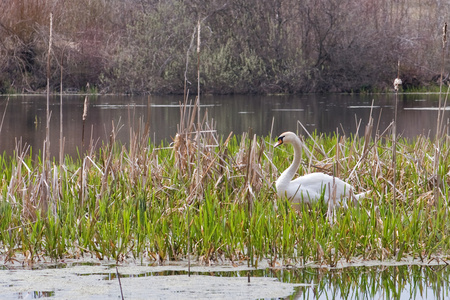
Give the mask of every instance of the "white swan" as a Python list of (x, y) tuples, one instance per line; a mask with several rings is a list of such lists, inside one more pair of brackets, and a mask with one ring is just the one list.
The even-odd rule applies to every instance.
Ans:
[(338, 178), (322, 173), (318, 172), (305, 175), (292, 180), (298, 169), (301, 163), (302, 143), (298, 136), (292, 132), (285, 132), (278, 137), (278, 140), (274, 147), (284, 144), (292, 144), (294, 148), (294, 159), (292, 163), (280, 176), (276, 182), (276, 189), (279, 197), (286, 197), (294, 203), (308, 202), (309, 203), (318, 201), (323, 193), (326, 204), (332, 199), (337, 201), (332, 204), (338, 205), (342, 201), (345, 205), (347, 199), (352, 196), (357, 199), (363, 197), (365, 193), (353, 195), (354, 188), (349, 184)]

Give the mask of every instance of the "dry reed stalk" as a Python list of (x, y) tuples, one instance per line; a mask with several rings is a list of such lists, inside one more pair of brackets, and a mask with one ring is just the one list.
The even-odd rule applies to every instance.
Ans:
[[(393, 181), (393, 187), (392, 191), (393, 197), (393, 216), (397, 215), (396, 214), (397, 202), (397, 172), (397, 139), (396, 132), (397, 116), (398, 104), (397, 106), (398, 100), (398, 88), (396, 88), (395, 91), (394, 117), (392, 124), (393, 124), (392, 129), (392, 159)], [(397, 237), (396, 228), (394, 225), (393, 240), (393, 254), (395, 258), (397, 251)], [(399, 70), (400, 62), (398, 62), (398, 74)], [(396, 80), (399, 78), (398, 76)], [(395, 85), (395, 80), (394, 83)]]
[[(61, 55), (60, 68), (60, 127), (59, 150), (59, 173), (61, 177), (64, 172), (64, 144), (65, 140), (63, 134), (63, 65), (64, 51), (64, 47)], [(54, 174), (53, 180), (52, 189), (58, 195), (62, 194), (62, 186), (57, 186), (60, 181)], [(56, 213), (56, 208), (55, 206), (54, 210)], [(57, 207), (58, 204), (56, 202)]]
[(61, 166), (63, 165), (64, 161), (64, 147), (63, 126), (63, 64), (64, 52), (64, 48), (63, 48), (61, 56), (60, 67), (60, 142), (59, 161)]
[(47, 59), (47, 83), (46, 90), (47, 94), (46, 113), (46, 135), (43, 147), (42, 174), (40, 182), (42, 188), (40, 191), (40, 198), (39, 205), (44, 213), (48, 207), (49, 194), (50, 194), (48, 183), (47, 181), (49, 176), (50, 162), (50, 120), (51, 114), (49, 106), (50, 98), (50, 61), (52, 45), (53, 25), (53, 15), (54, 14), (50, 13), (49, 36), (48, 48)]
[(435, 186), (434, 191), (434, 200), (436, 205), (438, 205), (439, 199), (441, 179), (439, 175), (440, 149), (440, 142), (442, 134), (442, 123), (441, 118), (443, 118), (444, 111), (442, 105), (442, 95), (443, 77), (445, 62), (445, 51), (447, 40), (447, 23), (445, 22), (443, 27), (442, 38), (442, 54), (441, 71), (440, 82), (439, 101), (439, 105), (437, 117), (437, 124), (435, 142), (434, 165)]
[(248, 134), (245, 132), (243, 132), (241, 136), (241, 141), (240, 143), (238, 152), (236, 153), (235, 160), (235, 168), (237, 168), (237, 170), (241, 170), (246, 167), (247, 156), (246, 149), (246, 144), (245, 142), (247, 138)]
[[(311, 173), (317, 171), (325, 173), (336, 176), (335, 173), (336, 162), (334, 159), (337, 157), (334, 155), (330, 156), (330, 153), (325, 151), (323, 145), (319, 145), (318, 141), (324, 137), (322, 135), (315, 139), (312, 136), (299, 120), (297, 123), (301, 126), (313, 144), (312, 151), (310, 151), (308, 147), (306, 147), (305, 141), (302, 141), (303, 146), (302, 147), (308, 159), (308, 163), (302, 163), (306, 166), (305, 173)], [(324, 157), (320, 160), (316, 155)], [(303, 140), (303, 135), (298, 137)]]
[[(365, 127), (364, 136), (364, 144), (362, 149), (362, 153), (358, 155), (359, 151), (358, 151), (356, 146), (356, 142), (359, 138), (357, 133), (355, 134), (355, 138), (351, 146), (347, 160), (347, 167), (351, 161), (356, 161), (356, 163), (352, 169), (349, 175), (345, 181), (356, 182), (359, 187), (362, 183), (360, 179), (360, 171), (362, 170), (361, 166), (365, 165), (367, 162), (367, 157), (369, 156), (371, 149), (373, 149), (377, 143), (377, 137), (372, 143), (373, 123), (373, 100), (372, 105), (369, 116), (369, 119)], [(357, 131), (358, 132), (361, 122), (358, 122)], [(357, 173), (356, 170), (360, 170)]]
[[(264, 183), (268, 186), (272, 185), (272, 179), (275, 175), (271, 173), (270, 169), (263, 167), (263, 158), (267, 157), (266, 153), (265, 143), (259, 144), (256, 135), (250, 141), (250, 143), (247, 147), (247, 142), (249, 133), (244, 132), (242, 135), (240, 146), (234, 158), (230, 157), (233, 166), (227, 167), (229, 177), (236, 178), (244, 178), (244, 184), (233, 185), (233, 189), (235, 190), (236, 196), (234, 203), (243, 203), (247, 200), (251, 207), (255, 198), (264, 185)], [(230, 172), (234, 169), (238, 174), (233, 176)], [(262, 171), (265, 169), (270, 171), (268, 172)], [(269, 162), (273, 165), (271, 158)]]
[(51, 209), (54, 216), (58, 216), (58, 210), (59, 200), (61, 188), (60, 184), (63, 182), (63, 177), (62, 168), (55, 165), (54, 165), (52, 169), (50, 180), (49, 180), (51, 188), (52, 194)]
[(357, 145), (359, 142), (359, 134), (362, 120), (361, 119), (358, 121), (355, 114), (356, 133), (355, 131), (353, 142), (350, 146), (349, 153), (348, 157), (354, 157), (355, 153), (357, 153)]
[(82, 122), (82, 150), (84, 146), (84, 138), (85, 126), (85, 122), (87, 118), (88, 112), (89, 101), (87, 94), (85, 97), (83, 109)]
[[(268, 163), (263, 165), (264, 169), (264, 171), (267, 175), (267, 182), (271, 183), (275, 181), (275, 179), (278, 175), (278, 170), (276, 166), (273, 161), (273, 145), (270, 143), (269, 151), (264, 151), (264, 153), (263, 154)], [(273, 137), (270, 137), (269, 141), (272, 141)]]
[[(244, 187), (243, 191), (243, 195), (246, 195), (246, 197), (242, 197), (243, 199), (247, 198), (248, 203), (249, 219), (251, 218), (251, 208), (254, 196), (253, 189), (252, 191), (251, 179), (253, 176), (253, 158), (255, 155), (254, 146), (252, 145), (256, 144), (256, 136), (255, 134), (252, 140), (251, 139), (249, 145), (246, 166), (246, 174)], [(250, 136), (251, 134), (251, 129), (249, 134)]]
[[(303, 124), (299, 121), (297, 121), (297, 124), (300, 125), (309, 138), (313, 143), (314, 147), (312, 148), (316, 151), (320, 153), (319, 154), (323, 156), (327, 159), (329, 158), (327, 154), (324, 150), (322, 145), (321, 147), (317, 142), (312, 136)], [(310, 169), (311, 165), (311, 162), (313, 158), (317, 161), (318, 160), (314, 158), (313, 152), (309, 151), (309, 149), (305, 147), (303, 147), (304, 152), (307, 156), (309, 158), (310, 162), (308, 169)]]
[[(80, 176), (79, 197), (79, 204), (82, 205), (84, 204), (85, 196), (86, 188), (87, 190), (86, 183), (86, 176), (87, 172), (86, 170), (88, 166), (87, 167), (86, 159), (86, 155), (84, 155), (83, 161), (80, 172)], [(88, 96), (85, 96), (83, 111), (82, 120), (82, 127), (81, 146), (81, 150), (83, 153), (84, 143), (85, 119), (86, 121), (88, 110)]]
[(367, 152), (371, 141), (372, 141), (373, 125), (374, 121), (373, 117), (373, 113), (374, 101), (372, 101), (368, 122), (365, 128), (364, 139), (364, 141), (363, 154)]
[(121, 295), (121, 299), (124, 300), (123, 292), (120, 278), (120, 274), (119, 274), (117, 266), (116, 267), (116, 274), (118, 279), (120, 290)]
[(117, 130), (116, 129), (114, 122), (112, 124), (112, 129), (109, 142), (106, 146), (106, 150), (102, 152), (108, 155), (104, 158), (104, 160), (103, 173), (101, 181), (101, 189), (99, 194), (97, 195), (96, 206), (97, 207), (100, 200), (100, 197), (102, 197), (106, 191), (108, 186), (108, 178), (109, 174), (113, 175), (112, 163), (114, 151), (114, 146), (116, 142), (116, 140), (117, 134), (121, 127), (122, 126), (118, 125), (119, 126)]
[[(215, 163), (219, 158), (213, 149), (220, 147), (214, 125), (214, 121), (209, 121), (207, 111), (205, 113), (202, 120), (199, 116), (198, 100), (192, 105), (188, 105), (186, 102), (180, 106), (180, 121), (177, 127), (177, 133), (174, 139), (172, 152), (175, 157), (175, 165), (179, 171), (179, 178), (187, 182), (188, 190), (186, 191), (188, 203), (192, 203), (194, 198), (202, 197), (203, 185), (205, 180), (215, 178)], [(196, 127), (195, 119), (199, 122)]]
[(340, 140), (338, 130), (336, 130), (336, 143), (335, 148), (336, 148), (334, 160), (334, 165), (333, 172), (334, 176), (335, 176), (339, 177), (340, 171), (340, 167), (341, 165), (339, 161), (340, 159), (339, 157), (341, 148), (340, 145)]
[(333, 176), (333, 182), (331, 186), (329, 183), (328, 190), (329, 194), (328, 196), (330, 200), (327, 204), (327, 216), (329, 224), (332, 225), (336, 223), (336, 216), (335, 209), (337, 206), (337, 196), (336, 198), (337, 187), (335, 183), (335, 176)]
[[(196, 178), (196, 182), (193, 186), (195, 187), (193, 192), (194, 192), (198, 200), (203, 200), (203, 195), (199, 191), (200, 182), (203, 175), (200, 168), (201, 157), (200, 156), (201, 149), (200, 148), (201, 144), (200, 143), (201, 118), (200, 111), (201, 113), (200, 106), (200, 50), (201, 36), (200, 38), (201, 29), (200, 18), (197, 25), (198, 32), (197, 30), (197, 96), (196, 100), (197, 110), (197, 132), (196, 136), (197, 158)], [(192, 194), (192, 189), (191, 192)]]
[(6, 114), (6, 112), (8, 107), (9, 101), (9, 96), (6, 101), (6, 103), (2, 118), (1, 122), (0, 123), (0, 135), (1, 133), (3, 124)]
[(78, 191), (79, 199), (79, 204), (82, 208), (83, 207), (85, 200), (85, 195), (87, 188), (86, 178), (88, 171), (88, 160), (89, 156), (84, 156), (81, 167), (79, 170), (80, 174), (79, 179), (79, 193)]
[[(11, 178), (7, 188), (6, 201), (14, 204), (18, 203), (19, 199), (16, 199), (16, 193), (23, 189), (27, 184), (25, 178), (31, 176), (32, 170), (25, 164), (24, 159), (28, 154), (30, 147), (26, 146), (23, 150), (20, 140), (16, 145), (14, 153), (14, 161), (17, 163), (12, 167), (11, 174)], [(26, 168), (28, 174), (24, 177), (22, 174), (22, 167)]]
[(40, 187), (44, 185), (42, 181), (43, 179), (42, 173), (40, 174), (36, 174), (35, 177), (36, 182), (33, 180), (31, 175), (23, 182), (25, 183), (21, 197), (22, 197), (22, 217), (25, 219), (23, 220), (36, 221), (37, 211), (39, 208), (43, 211), (39, 195), (42, 193)]
[[(200, 105), (200, 60), (201, 40), (201, 23), (200, 19), (198, 19), (197, 28), (197, 100)], [(200, 106), (198, 106), (199, 112), (199, 116), (200, 114)]]
[(194, 39), (197, 31), (198, 31), (197, 26), (195, 26), (192, 34), (190, 44), (186, 53), (186, 62), (184, 76), (184, 90), (183, 97), (184, 97), (183, 101), (186, 102), (187, 102), (189, 92), (187, 88), (188, 78), (187, 80), (187, 75), (189, 63), (189, 55), (194, 43)]
[(130, 144), (128, 152), (122, 151), (122, 155), (127, 162), (129, 162), (125, 166), (123, 171), (127, 173), (127, 176), (134, 185), (137, 181), (142, 181), (142, 186), (146, 186), (147, 182), (149, 165), (149, 157), (145, 147), (148, 145), (149, 135), (148, 137), (147, 123), (144, 128), (144, 131), (141, 135), (141, 128), (144, 126), (141, 120), (139, 123), (140, 124), (137, 131), (130, 129)]
[[(275, 119), (273, 116), (272, 120), (271, 127), (269, 134), (269, 139), (270, 143), (269, 147), (264, 146), (266, 147), (268, 151), (264, 151), (263, 155), (267, 160), (270, 163), (262, 165), (264, 166), (264, 172), (269, 175), (268, 176), (268, 182), (273, 183), (277, 175), (278, 177), (278, 170), (273, 162), (274, 148), (271, 141), (273, 140), (273, 131)], [(270, 184), (271, 187), (274, 184)]]
[(137, 143), (143, 140), (136, 138), (141, 135), (141, 119), (139, 118), (138, 117), (137, 130), (136, 132), (136, 126), (135, 122), (136, 118), (135, 114), (136, 112), (136, 107), (133, 103), (132, 107), (128, 106), (128, 120), (129, 126), (128, 124), (129, 134), (129, 147), (128, 151), (129, 157), (135, 157), (140, 148), (141, 148), (139, 143)]
[[(248, 220), (247, 224), (248, 232), (247, 230), (248, 236), (248, 267), (253, 266), (253, 252), (252, 241), (250, 231), (251, 226), (252, 208), (253, 198), (254, 196), (251, 185), (249, 183), (250, 173), (252, 169), (250, 165), (253, 160), (252, 159), (253, 154), (252, 148), (253, 142), (250, 141), (247, 158), (246, 174), (244, 187), (243, 191), (243, 195), (242, 199), (246, 199), (247, 201)], [(253, 141), (256, 139), (256, 135), (254, 135)], [(249, 137), (252, 131), (250, 128)]]
[(255, 135), (253, 143), (252, 152), (253, 151), (251, 168), (252, 172), (251, 181), (252, 186), (255, 193), (259, 193), (263, 186), (263, 183), (270, 184), (270, 182), (265, 179), (265, 174), (263, 174), (262, 162), (263, 154), (265, 150), (265, 144), (263, 143), (259, 144)]
[(148, 140), (150, 133), (150, 128), (151, 110), (151, 99), (150, 94), (147, 99), (147, 116), (145, 122), (145, 128), (144, 132), (143, 137), (147, 137), (146, 142), (147, 143), (141, 143), (142, 145), (146, 145), (148, 144)]
[(174, 140), (173, 146), (175, 158), (175, 162), (176, 166), (180, 171), (180, 175), (183, 177), (187, 175), (190, 178), (192, 174), (191, 166), (193, 162), (193, 158), (195, 157), (195, 152), (196, 144), (191, 138), (191, 132), (192, 132), (197, 111), (196, 107), (197, 103), (194, 104), (194, 107), (191, 112), (190, 109), (191, 105), (187, 105), (186, 101), (182, 106), (180, 103), (180, 121), (177, 127), (177, 133)]
[(50, 61), (52, 45), (53, 27), (53, 13), (50, 13), (49, 37), (48, 47), (47, 60), (47, 85), (46, 89), (47, 95), (46, 118), (46, 134), (47, 152), (45, 153), (46, 157), (45, 156), (46, 160), (49, 160), (50, 156), (50, 151), (49, 147), (50, 141), (49, 142), (50, 135), (49, 131), (50, 123), (50, 111), (49, 107), (50, 97)]
[(91, 140), (90, 145), (88, 149), (83, 155), (82, 164), (80, 168), (76, 171), (74, 176), (79, 173), (78, 186), (79, 203), (82, 207), (83, 206), (85, 201), (86, 196), (86, 192), (88, 188), (87, 185), (87, 176), (90, 172), (90, 168), (91, 164), (97, 168), (100, 172), (102, 172), (95, 162), (91, 157), (95, 156), (94, 152), (95, 148), (93, 144), (92, 137)]
[(220, 183), (221, 183), (224, 176), (228, 178), (232, 177), (231, 176), (231, 174), (232, 166), (227, 162), (232, 160), (232, 158), (228, 155), (228, 151), (227, 147), (233, 133), (231, 132), (228, 136), (223, 144), (219, 146), (219, 149), (217, 155), (217, 169), (216, 171), (219, 175), (215, 185), (214, 188), (217, 189)]
[[(191, 130), (185, 131), (182, 127), (184, 124), (184, 119), (185, 113), (183, 113), (183, 109), (180, 104), (180, 123), (178, 126), (178, 132), (175, 138), (175, 142), (174, 151), (175, 152), (177, 165), (179, 166), (182, 161), (186, 162), (185, 160), (181, 160), (180, 152), (179, 150), (180, 146), (185, 146), (184, 150), (186, 151), (187, 157), (187, 161), (190, 161), (191, 154), (190, 151), (190, 145), (186, 142), (189, 141), (187, 132)], [(184, 76), (184, 89), (183, 96), (184, 110), (186, 109), (186, 105), (189, 93), (187, 87), (187, 72), (189, 64), (189, 52), (193, 45), (196, 30), (194, 27), (194, 31), (192, 35), (190, 45), (187, 51), (186, 56), (186, 64)], [(187, 206), (187, 210), (188, 234), (187, 232), (188, 238), (187, 252), (188, 262), (188, 275), (190, 278), (190, 268), (191, 264), (190, 255), (191, 251), (190, 240), (190, 208), (189, 203), (190, 202), (186, 201)], [(181, 163), (187, 171), (188, 174), (191, 175), (191, 171), (190, 164)], [(184, 132), (185, 141), (181, 140), (183, 135), (178, 134)]]

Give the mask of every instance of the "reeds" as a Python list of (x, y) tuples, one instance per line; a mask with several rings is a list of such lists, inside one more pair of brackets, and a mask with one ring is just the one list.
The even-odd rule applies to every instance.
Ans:
[[(48, 133), (39, 161), (33, 161), (31, 150), (18, 143), (13, 157), (0, 157), (0, 254), (6, 262), (13, 263), (20, 252), (24, 258), (22, 262), (30, 264), (47, 257), (57, 260), (67, 257), (81, 258), (86, 255), (118, 262), (128, 259), (163, 262), (194, 256), (203, 263), (227, 260), (237, 262), (245, 260), (254, 265), (262, 259), (269, 259), (272, 266), (298, 262), (304, 264), (312, 262), (334, 266), (343, 261), (401, 259), (408, 255), (425, 262), (435, 256), (447, 257), (450, 250), (450, 227), (447, 202), (450, 182), (450, 147), (448, 138), (442, 138), (442, 118), (438, 115), (438, 128), (435, 142), (421, 135), (412, 141), (396, 137), (394, 121), (391, 135), (377, 131), (372, 140), (373, 120), (371, 115), (363, 137), (339, 135), (308, 134), (305, 138), (305, 164), (300, 173), (311, 172), (316, 170), (345, 178), (360, 191), (372, 191), (360, 204), (334, 210), (333, 222), (329, 222), (329, 209), (322, 201), (310, 206), (301, 205), (295, 210), (286, 199), (277, 199), (273, 185), (279, 171), (288, 166), (292, 158), (292, 149), (279, 150), (273, 155), (271, 138), (244, 133), (239, 136), (220, 137), (207, 113), (200, 115), (200, 93), (194, 103), (189, 103), (186, 89), (184, 103), (180, 105), (180, 120), (173, 143), (169, 145), (156, 145), (148, 142), (148, 126), (138, 126), (137, 130), (130, 124), (130, 144), (126, 147), (117, 143), (115, 137), (121, 126), (113, 126), (109, 142), (95, 152), (92, 140), (87, 151), (76, 161), (67, 158), (51, 166), (47, 153), (49, 145)], [(87, 114), (87, 100), (86, 96), (83, 124)], [(198, 27), (198, 53), (200, 42), (200, 21)], [(81, 140), (84, 146), (84, 127)]]
[(434, 174), (435, 178), (435, 183), (434, 196), (436, 204), (438, 203), (441, 196), (441, 176), (442, 176), (439, 172), (440, 159), (442, 154), (440, 153), (441, 143), (444, 131), (443, 124), (444, 114), (444, 110), (447, 103), (448, 95), (450, 88), (448, 86), (447, 92), (444, 103), (442, 98), (443, 94), (443, 78), (445, 62), (445, 52), (447, 41), (447, 23), (444, 23), (442, 34), (442, 54), (441, 71), (439, 89), (439, 107), (437, 117), (437, 121), (435, 143), (435, 151), (434, 155), (435, 165), (434, 164), (435, 172)]
[[(397, 142), (397, 210), (392, 212), (393, 191), (392, 136), (378, 136), (373, 140), (342, 135), (320, 135), (313, 133), (305, 139), (309, 163), (298, 172), (313, 171), (320, 166), (320, 171), (332, 174), (338, 167), (340, 176), (349, 180), (360, 191), (372, 190), (371, 195), (357, 205), (335, 211), (336, 217), (332, 225), (328, 222), (326, 205), (300, 206), (296, 211), (287, 200), (276, 198), (273, 183), (278, 173), (275, 166), (282, 170), (289, 165), (292, 154), (288, 147), (271, 156), (271, 139), (245, 135), (219, 138), (209, 120), (204, 118), (198, 131), (191, 123), (197, 110), (195, 105), (183, 107), (178, 136), (171, 146), (149, 144), (143, 130), (132, 131), (130, 145), (125, 147), (116, 143), (114, 137), (96, 152), (92, 150), (78, 161), (65, 160), (64, 168), (53, 167), (49, 175), (50, 190), (59, 193), (48, 210), (39, 209), (42, 165), (32, 160), (31, 149), (18, 147), (14, 157), (1, 157), (0, 190), (0, 250), (5, 261), (12, 263), (21, 252), (29, 264), (46, 257), (57, 260), (66, 257), (81, 258), (85, 255), (117, 261), (132, 259), (142, 262), (155, 261), (162, 263), (185, 258), (189, 252), (202, 263), (251, 260), (256, 264), (262, 259), (267, 259), (274, 265), (289, 263), (317, 263), (333, 266), (343, 261), (403, 258), (408, 255), (425, 262), (437, 255), (446, 256), (450, 249), (448, 207), (442, 203), (436, 207), (433, 196), (434, 142), (422, 135), (413, 141), (399, 138)], [(450, 173), (450, 150), (445, 138), (441, 145), (441, 159), (439, 169), (442, 175)], [(200, 156), (201, 180), (196, 180), (198, 152)], [(448, 191), (449, 182), (446, 175), (441, 183), (443, 191)], [(396, 234), (396, 248), (391, 240), (395, 230)], [(202, 197), (193, 197), (191, 192), (196, 190)], [(201, 145), (199, 152), (196, 136), (198, 132)]]

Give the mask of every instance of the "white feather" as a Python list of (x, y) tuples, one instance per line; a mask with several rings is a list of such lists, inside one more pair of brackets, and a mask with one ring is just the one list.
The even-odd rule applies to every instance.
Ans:
[(286, 197), (294, 203), (309, 202), (314, 202), (319, 200), (323, 194), (324, 201), (328, 203), (330, 200), (336, 200), (335, 204), (338, 205), (341, 201), (345, 204), (349, 197), (353, 196), (357, 199), (363, 197), (365, 193), (354, 195), (354, 188), (349, 184), (338, 178), (322, 173), (318, 172), (305, 175), (292, 180), (298, 169), (301, 162), (302, 144), (297, 135), (292, 132), (285, 132), (279, 137), (275, 147), (284, 144), (292, 144), (294, 148), (294, 159), (292, 163), (280, 176), (276, 182), (277, 193), (279, 197)]

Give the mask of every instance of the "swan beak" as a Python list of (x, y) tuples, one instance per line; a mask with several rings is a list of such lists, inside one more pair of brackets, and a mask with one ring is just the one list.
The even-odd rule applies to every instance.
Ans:
[(278, 146), (283, 144), (283, 140), (284, 136), (280, 136), (278, 139), (277, 143), (274, 144), (274, 147), (278, 147)]

